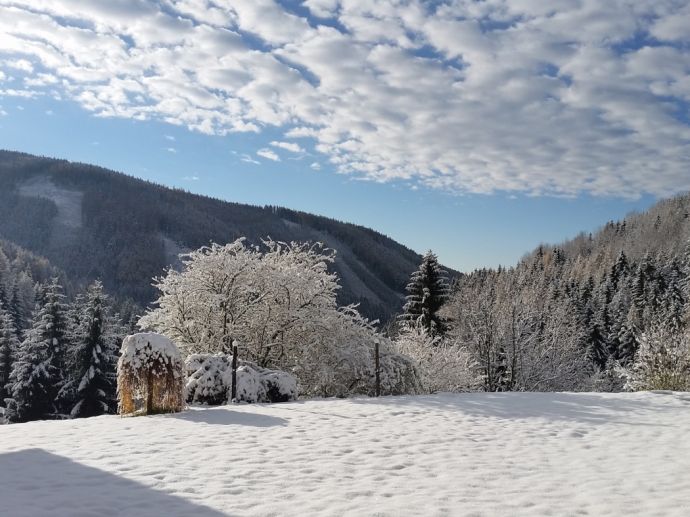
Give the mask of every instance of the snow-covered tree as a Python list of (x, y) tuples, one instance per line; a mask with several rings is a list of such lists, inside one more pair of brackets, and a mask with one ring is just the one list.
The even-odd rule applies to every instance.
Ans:
[(587, 385), (590, 372), (584, 344), (586, 336), (581, 320), (591, 312), (576, 305), (579, 294), (578, 289), (569, 289), (540, 281), (548, 268), (562, 268), (555, 259), (545, 253), (542, 257), (518, 270), (483, 271), (460, 279), (458, 288), (442, 311), (454, 321), (453, 328), (447, 333), (448, 337), (468, 350), (480, 373), (484, 391), (543, 391), (584, 389)]
[(681, 285), (685, 302), (683, 323), (684, 322), (686, 326), (690, 328), (690, 238), (685, 244), (682, 256), (680, 259), (682, 276)]
[(57, 413), (55, 403), (57, 395), (63, 383), (65, 348), (65, 325), (63, 301), (64, 296), (56, 278), (42, 289), (35, 313), (32, 327), (28, 330), (26, 338), (20, 347), (10, 375), (10, 396), (8, 400), (6, 417), (13, 422), (20, 422), (54, 417)]
[(113, 335), (114, 326), (107, 309), (107, 297), (103, 292), (102, 284), (96, 280), (88, 289), (85, 296), (76, 305), (75, 311), (79, 316), (73, 315), (75, 327), (70, 334), (72, 341), (72, 351), (70, 365), (70, 378), (63, 392), (71, 403), (70, 416), (73, 418), (94, 416), (107, 413), (115, 413), (117, 409), (116, 394), (116, 378), (117, 346)]
[(417, 271), (412, 274), (406, 289), (407, 295), (401, 319), (412, 325), (421, 327), (431, 334), (442, 334), (445, 330), (445, 324), (439, 314), (440, 309), (449, 296), (449, 289), (447, 273), (440, 265), (435, 254), (430, 249), (425, 255)]
[(686, 391), (690, 390), (690, 334), (686, 332), (673, 332), (663, 325), (656, 325), (640, 336), (640, 344), (634, 362), (626, 369), (620, 369), (627, 382), (626, 387), (631, 390), (669, 390)]
[(304, 328), (314, 326), (322, 314), (336, 310), (337, 277), (326, 269), (334, 256), (317, 245), (287, 244), (268, 240), (261, 250), (247, 245), (242, 238), (224, 246), (216, 244), (202, 248), (182, 257), (184, 268), (179, 272), (170, 269), (165, 277), (156, 279), (156, 286), (162, 293), (156, 303), (158, 308), (147, 313), (140, 321), (140, 328), (152, 328), (170, 337), (187, 353), (229, 353), (233, 339), (242, 342), (248, 359), (265, 366), (286, 354), (285, 348), (299, 341)]
[(16, 356), (19, 346), (19, 342), (16, 336), (16, 332), (13, 321), (9, 313), (0, 305), (0, 406), (4, 406), (4, 401), (9, 395), (7, 389), (14, 360)]
[(338, 307), (336, 297), (339, 286), (337, 276), (327, 270), (335, 255), (318, 244), (281, 243), (269, 239), (259, 247), (249, 246), (241, 239), (226, 245), (213, 244), (182, 257), (183, 271), (170, 270), (165, 277), (156, 280), (156, 286), (161, 292), (156, 308), (148, 312), (140, 321), (141, 328), (154, 330), (172, 339), (184, 353), (229, 353), (233, 341), (240, 343), (239, 356), (264, 367), (290, 371), (299, 378), (301, 394), (340, 395), (365, 391), (371, 386), (374, 341), (380, 337), (370, 322), (360, 316), (355, 307)]
[(431, 336), (424, 328), (409, 328), (403, 330), (394, 342), (394, 349), (399, 353), (416, 361), (422, 387), (424, 391), (429, 393), (444, 392), (459, 392), (473, 390), (479, 388), (479, 380), (477, 376), (478, 365), (474, 361), (466, 348), (439, 336)]

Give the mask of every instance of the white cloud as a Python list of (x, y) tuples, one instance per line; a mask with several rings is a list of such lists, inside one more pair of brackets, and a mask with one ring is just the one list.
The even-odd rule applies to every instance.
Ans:
[(338, 0), (304, 0), (304, 5), (307, 6), (313, 15), (322, 18), (331, 18), (335, 16), (337, 11), (338, 5)]
[(199, 181), (200, 179), (200, 177), (196, 175), (192, 175), (190, 176), (186, 176), (182, 178), (185, 181)]
[(320, 163), (316, 162), (313, 162), (310, 166), (311, 169), (314, 170), (318, 171), (321, 170), (321, 166)]
[(35, 91), (23, 89), (20, 90), (16, 89), (0, 89), (0, 97), (6, 96), (9, 97), (32, 98), (38, 97), (41, 93)]
[(272, 141), (269, 145), (276, 147), (295, 153), (303, 153), (306, 151), (302, 147), (295, 143), (291, 142), (276, 141)]
[(631, 196), (647, 193), (662, 195), (690, 188), (690, 129), (687, 116), (690, 93), (690, 6), (676, 0), (512, 0), (450, 0), (443, 2), (380, 0), (306, 0), (303, 4), (315, 18), (310, 20), (299, 10), (273, 0), (222, 2), (215, 0), (80, 2), (73, 0), (0, 0), (0, 74), (17, 75), (23, 86), (0, 90), (2, 96), (29, 97), (43, 94), (75, 101), (98, 116), (162, 121), (206, 134), (269, 133), (257, 154), (268, 159), (280, 159), (268, 146), (301, 153), (304, 147), (273, 136), (279, 130), (287, 138), (308, 138), (337, 171), (376, 181), (393, 181), (456, 191), (572, 195), (582, 192)]
[(164, 149), (170, 153), (175, 154), (177, 153), (177, 149), (172, 147), (168, 147)]
[(262, 148), (256, 152), (257, 155), (266, 159), (278, 162), (279, 161), (281, 161), (280, 157), (273, 151), (270, 149), (266, 148)]
[(165, 139), (169, 140), (170, 141), (174, 141), (176, 140), (174, 136), (170, 135), (164, 135)]
[(3, 63), (4, 66), (25, 72), (29, 73), (33, 72), (34, 68), (32, 63), (25, 59), (17, 59), (13, 60), (5, 60)]
[(242, 162), (249, 163), (256, 165), (260, 165), (260, 162), (254, 159), (249, 155), (246, 154), (242, 154), (240, 158)]

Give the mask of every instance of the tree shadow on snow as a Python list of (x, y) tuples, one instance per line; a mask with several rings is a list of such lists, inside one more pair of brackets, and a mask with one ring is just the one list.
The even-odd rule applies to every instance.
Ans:
[(185, 517), (220, 517), (226, 514), (189, 501), (177, 496), (153, 489), (140, 483), (94, 468), (83, 465), (72, 460), (40, 449), (27, 449), (0, 455), (0, 514), (15, 517), (31, 517), (47, 515), (59, 517), (76, 516), (98, 516)]
[(260, 427), (267, 427), (284, 426), (288, 424), (288, 421), (282, 418), (266, 415), (233, 410), (226, 406), (212, 407), (195, 408), (179, 413), (163, 415), (164, 418), (173, 418), (198, 423), (205, 423), (211, 425), (230, 425)]
[(440, 394), (425, 396), (387, 397), (364, 399), (351, 399), (354, 404), (378, 404), (391, 406), (393, 416), (399, 411), (431, 409), (462, 413), (477, 416), (511, 419), (540, 418), (551, 420), (568, 420), (592, 424), (616, 422), (631, 425), (655, 425), (636, 422), (636, 416), (643, 412), (663, 412), (674, 411), (671, 407), (660, 406), (638, 397), (630, 400), (619, 397), (610, 397), (605, 394), (591, 393), (526, 393), (516, 392), (494, 393), (481, 392), (481, 393)]

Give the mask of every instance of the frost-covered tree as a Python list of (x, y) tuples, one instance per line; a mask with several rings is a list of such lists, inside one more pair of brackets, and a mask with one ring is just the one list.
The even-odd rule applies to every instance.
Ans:
[(108, 312), (107, 297), (103, 292), (102, 284), (96, 280), (88, 289), (85, 296), (77, 302), (73, 316), (75, 328), (70, 332), (71, 344), (70, 378), (63, 392), (71, 406), (69, 413), (72, 418), (94, 416), (107, 413), (115, 413), (117, 409), (116, 392), (116, 380), (117, 346), (114, 332), (115, 326)]
[(16, 332), (13, 321), (9, 313), (0, 305), (0, 407), (5, 405), (4, 401), (9, 395), (7, 389), (10, 379), (13, 363), (19, 347), (19, 342), (16, 336)]
[(447, 335), (469, 351), (481, 374), (483, 389), (487, 391), (543, 391), (584, 389), (588, 383), (589, 370), (585, 344), (586, 334), (582, 320), (589, 312), (579, 307), (581, 290), (541, 280), (546, 273), (563, 269), (563, 263), (555, 258), (557, 251), (545, 252), (519, 269), (480, 271), (459, 280), (456, 290), (442, 312), (455, 322)]
[(182, 271), (171, 270), (155, 283), (161, 294), (156, 303), (157, 307), (146, 314), (139, 322), (141, 329), (152, 329), (172, 339), (184, 353), (229, 353), (234, 340), (239, 343), (241, 357), (264, 367), (288, 370), (294, 373), (301, 383), (300, 394), (340, 395), (362, 390), (371, 381), (372, 353), (375, 339), (379, 337), (372, 324), (360, 316), (354, 307), (338, 307), (335, 296), (339, 287), (337, 276), (327, 269), (334, 259), (334, 253), (317, 244), (282, 243), (267, 239), (260, 247), (250, 246), (241, 239), (226, 245), (213, 244), (182, 256)]
[(26, 338), (20, 347), (10, 375), (10, 396), (8, 400), (6, 417), (13, 422), (20, 422), (54, 417), (56, 413), (56, 398), (64, 380), (65, 352), (65, 322), (63, 300), (64, 296), (61, 292), (61, 288), (56, 278), (41, 289), (32, 327), (28, 330)]
[(673, 332), (663, 325), (656, 325), (647, 332), (641, 335), (639, 348), (634, 361), (628, 368), (620, 370), (627, 381), (626, 387), (631, 390), (669, 390), (686, 391), (690, 390), (690, 336), (687, 332)]
[(437, 336), (431, 336), (422, 328), (408, 328), (403, 330), (394, 342), (395, 351), (416, 361), (423, 390), (428, 393), (445, 392), (459, 392), (473, 390), (479, 388), (479, 381), (477, 375), (477, 366), (467, 349), (447, 339)]
[(427, 333), (434, 334), (442, 334), (445, 330), (445, 324), (439, 314), (439, 310), (448, 298), (449, 290), (447, 272), (441, 267), (435, 254), (430, 249), (425, 255), (417, 271), (412, 274), (406, 289), (407, 295), (401, 319), (412, 325), (424, 328)]
[(685, 301), (684, 309), (683, 322), (690, 329), (690, 240), (688, 240), (685, 245), (682, 255), (680, 258), (681, 278), (680, 284), (682, 289), (683, 297)]

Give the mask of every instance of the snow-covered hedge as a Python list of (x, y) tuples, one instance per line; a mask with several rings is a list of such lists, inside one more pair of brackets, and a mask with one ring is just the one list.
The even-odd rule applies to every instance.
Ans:
[[(366, 395), (373, 396), (375, 392), (375, 366), (373, 334), (368, 333), (365, 328), (350, 327), (347, 336), (349, 340), (349, 347), (331, 347), (327, 345), (312, 349), (314, 360), (306, 366), (299, 365), (295, 370), (300, 382), (300, 388), (305, 390), (309, 396), (337, 397), (341, 398), (356, 395)], [(415, 394), (422, 392), (419, 375), (415, 361), (401, 354), (390, 351), (392, 346), (389, 340), (379, 335), (376, 339), (380, 340), (380, 367), (381, 395), (392, 395)], [(343, 331), (348, 331), (348, 327), (343, 327)]]
[[(214, 405), (228, 403), (231, 395), (232, 356), (223, 354), (191, 354), (186, 360), (187, 379), (186, 392), (188, 402)], [(237, 374), (237, 401), (250, 403), (283, 402), (297, 400), (298, 394), (296, 378), (287, 372), (262, 368), (251, 362), (239, 360)]]

